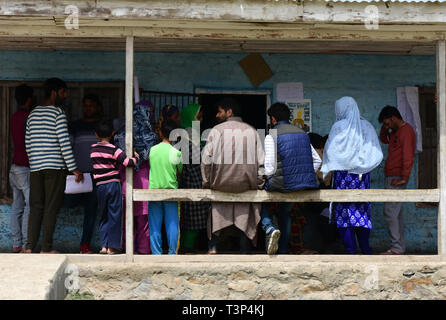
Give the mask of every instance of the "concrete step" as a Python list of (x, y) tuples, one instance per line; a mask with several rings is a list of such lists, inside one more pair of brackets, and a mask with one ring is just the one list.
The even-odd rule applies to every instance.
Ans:
[(0, 254), (0, 300), (55, 300), (64, 299), (67, 293), (64, 282), (66, 276), (64, 272), (67, 264), (67, 259), (65, 255), (53, 254)]

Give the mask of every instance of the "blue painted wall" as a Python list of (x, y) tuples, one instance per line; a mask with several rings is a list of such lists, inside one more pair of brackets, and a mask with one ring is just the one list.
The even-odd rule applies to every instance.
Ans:
[[(264, 58), (274, 72), (274, 76), (260, 85), (259, 89), (273, 89), (278, 82), (300, 81), (304, 83), (304, 97), (312, 100), (313, 130), (323, 135), (328, 133), (334, 119), (334, 101), (345, 95), (353, 96), (357, 100), (362, 116), (371, 121), (378, 131), (380, 127), (377, 118), (380, 109), (387, 104), (396, 105), (396, 87), (407, 85), (434, 85), (436, 76), (434, 56), (339, 55), (282, 54), (263, 54)], [(231, 89), (253, 89), (251, 83), (237, 63), (245, 54), (151, 53), (136, 52), (135, 57), (135, 74), (139, 77), (141, 86), (151, 90), (191, 92), (197, 87), (209, 87)], [(0, 51), (0, 80), (40, 80), (55, 76), (72, 81), (105, 80), (125, 80), (124, 52), (92, 52), (70, 51), (48, 52)], [(437, 244), (437, 209), (416, 208), (414, 204), (405, 204), (406, 237), (408, 242), (408, 251), (412, 252), (435, 253)], [(56, 248), (77, 252), (83, 213), (78, 209), (60, 211), (55, 240)], [(389, 244), (386, 226), (382, 213), (382, 203), (374, 203), (372, 220), (374, 229), (371, 236), (371, 243), (375, 250), (386, 249)], [(0, 206), (0, 251), (8, 251), (12, 245), (9, 236), (9, 206)], [(383, 188), (384, 184), (383, 164), (372, 173), (372, 188)], [(417, 183), (416, 178), (417, 166), (410, 177), (409, 188), (416, 188)], [(385, 157), (388, 150), (383, 146)]]

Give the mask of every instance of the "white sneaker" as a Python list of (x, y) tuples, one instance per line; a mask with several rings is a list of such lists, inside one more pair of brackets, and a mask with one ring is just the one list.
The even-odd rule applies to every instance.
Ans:
[(277, 252), (278, 248), (278, 241), (281, 235), (280, 230), (276, 229), (270, 235), (266, 237), (266, 244), (267, 254), (269, 255), (273, 255)]

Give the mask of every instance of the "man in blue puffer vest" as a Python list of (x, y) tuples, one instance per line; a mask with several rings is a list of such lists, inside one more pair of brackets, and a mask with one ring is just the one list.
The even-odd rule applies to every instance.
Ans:
[[(274, 103), (268, 111), (269, 118), (274, 130), (265, 139), (265, 174), (267, 178), (264, 189), (268, 191), (290, 192), (305, 189), (317, 188), (317, 180), (313, 165), (313, 160), (310, 139), (308, 135), (300, 128), (290, 123), (290, 110), (284, 103)], [(275, 254), (279, 248), (278, 254), (284, 254), (288, 253), (288, 244), (290, 236), (290, 212), (294, 203), (287, 202), (285, 203), (280, 203), (280, 219), (283, 235), (280, 237), (281, 232), (273, 224), (266, 204), (262, 205), (261, 218), (261, 225), (266, 234), (266, 249), (268, 254)]]

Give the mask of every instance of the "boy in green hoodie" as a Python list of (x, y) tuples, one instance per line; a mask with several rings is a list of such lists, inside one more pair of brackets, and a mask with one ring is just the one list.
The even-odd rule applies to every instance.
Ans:
[[(162, 123), (161, 128), (161, 136), (162, 142), (152, 147), (150, 151), (149, 158), (150, 175), (149, 178), (149, 189), (178, 189), (178, 182), (177, 175), (182, 173), (182, 160), (181, 152), (173, 147), (169, 139), (169, 135), (176, 127), (175, 123), (169, 120)], [(180, 237), (179, 226), (180, 213), (179, 208), (179, 203), (175, 201), (162, 201), (160, 202), (149, 202), (149, 229), (152, 254), (162, 254), (162, 237), (161, 230), (163, 219), (164, 218), (169, 248), (168, 254), (177, 254), (178, 250)]]

